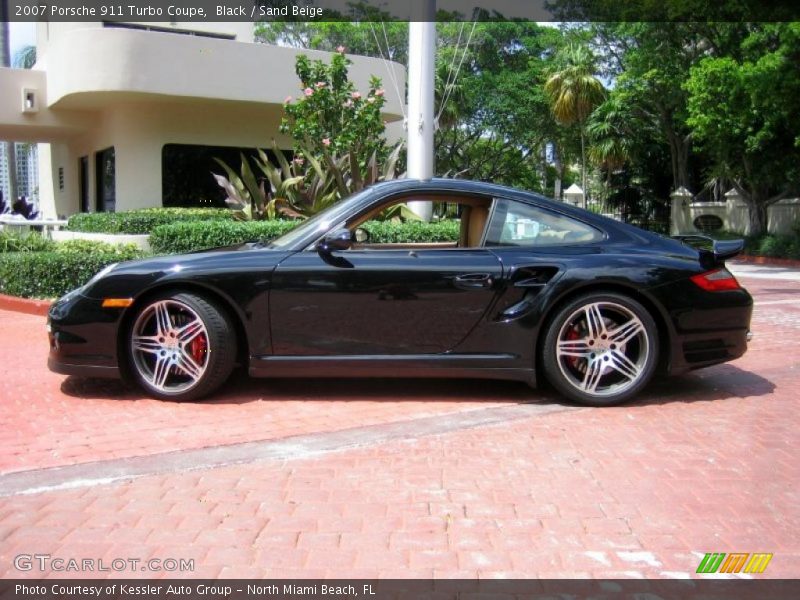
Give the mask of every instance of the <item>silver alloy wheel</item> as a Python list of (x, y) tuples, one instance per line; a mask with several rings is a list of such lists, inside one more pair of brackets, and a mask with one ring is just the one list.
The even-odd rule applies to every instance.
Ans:
[(209, 337), (205, 324), (196, 312), (185, 303), (170, 298), (152, 303), (138, 315), (131, 332), (130, 343), (133, 363), (139, 374), (147, 383), (157, 390), (166, 394), (174, 394), (187, 391), (199, 383), (208, 367), (210, 350)]
[(559, 331), (556, 349), (558, 367), (567, 381), (580, 392), (598, 397), (605, 397), (623, 393), (637, 383), (643, 375), (649, 357), (651, 344), (646, 328), (640, 319), (629, 308), (613, 302), (601, 301), (583, 305), (570, 314)]

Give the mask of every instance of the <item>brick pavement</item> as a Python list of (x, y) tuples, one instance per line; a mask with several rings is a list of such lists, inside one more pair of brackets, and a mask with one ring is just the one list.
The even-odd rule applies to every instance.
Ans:
[(444, 381), (406, 381), (401, 384), (379, 380), (251, 380), (238, 371), (223, 391), (205, 402), (175, 403), (154, 401), (117, 381), (89, 380), (49, 373), (45, 365), (48, 349), (44, 318), (0, 310), (0, 427), (5, 433), (0, 439), (0, 473), (6, 472), (226, 444), (336, 430), (356, 425), (380, 424), (417, 417), (449, 414), (530, 400), (533, 393), (528, 387), (509, 383), (478, 381), (466, 385)]
[[(800, 365), (799, 281), (742, 278), (757, 299), (751, 350), (737, 362), (654, 383), (639, 403), (613, 409), (560, 412), (505, 423), (377, 444), (308, 458), (273, 460), (209, 470), (144, 477), (130, 482), (0, 499), (0, 577), (20, 576), (10, 561), (19, 552), (44, 552), (63, 557), (195, 558), (194, 576), (315, 577), (459, 577), (689, 577), (705, 552), (773, 552), (775, 556), (763, 577), (800, 576), (800, 506), (796, 387)], [(304, 394), (309, 383), (282, 383), (296, 409), (308, 406), (305, 424), (312, 432), (360, 424), (381, 423), (493, 406), (532, 397), (523, 385), (465, 382), (412, 382), (417, 398), (396, 403), (380, 384), (336, 383), (331, 401)], [(49, 419), (38, 434), (55, 446), (61, 425), (70, 432), (81, 415), (58, 415), (58, 410), (101, 411), (106, 420), (123, 401), (125, 414), (140, 426), (155, 417), (144, 438), (159, 447), (159, 427), (179, 429), (182, 405), (152, 403), (134, 397), (77, 399), (58, 391), (58, 380), (39, 372), (28, 402), (47, 394)], [(237, 410), (254, 411), (264, 423), (274, 415), (265, 408), (281, 403), (265, 401), (188, 405), (194, 420), (219, 410), (235, 426)], [(228, 443), (227, 432), (208, 426), (208, 444)], [(240, 382), (236, 398), (263, 393), (258, 385)], [(61, 462), (105, 455), (102, 437), (94, 451)], [(52, 455), (40, 448), (38, 457), (19, 464), (30, 466)], [(240, 427), (236, 435), (259, 433), (260, 427)], [(345, 402), (351, 384), (360, 399)], [(118, 430), (119, 443), (137, 427)], [(9, 387), (0, 396), (8, 415)], [(321, 384), (310, 384), (319, 396), (328, 392)], [(466, 409), (459, 400), (461, 394), (470, 400)], [(291, 413), (279, 413), (291, 425)]]

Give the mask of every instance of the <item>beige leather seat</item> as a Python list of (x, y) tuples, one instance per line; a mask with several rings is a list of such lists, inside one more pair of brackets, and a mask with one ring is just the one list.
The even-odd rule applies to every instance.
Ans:
[(469, 220), (467, 223), (467, 231), (466, 248), (477, 248), (480, 243), (483, 236), (483, 230), (486, 229), (486, 222), (489, 217), (489, 209), (484, 206), (472, 206), (469, 212)]

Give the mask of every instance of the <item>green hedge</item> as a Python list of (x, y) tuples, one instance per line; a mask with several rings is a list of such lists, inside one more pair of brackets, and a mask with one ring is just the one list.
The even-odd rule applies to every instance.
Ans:
[(719, 231), (708, 234), (711, 238), (724, 240), (733, 239), (745, 239), (744, 254), (752, 256), (760, 256), (778, 258), (800, 259), (800, 222), (792, 226), (792, 233), (786, 234), (764, 234), (757, 236), (746, 236), (740, 233), (725, 231)]
[(134, 246), (113, 246), (99, 242), (87, 242), (83, 239), (56, 245), (54, 250), (39, 252), (12, 252), (0, 254), (0, 293), (29, 298), (55, 298), (86, 283), (92, 276), (108, 264), (139, 258), (144, 254)]
[[(254, 222), (213, 222), (179, 223), (157, 227), (150, 236), (150, 245), (154, 252), (161, 254), (182, 253), (256, 240), (268, 240), (279, 236), (293, 228), (297, 223), (293, 221), (274, 220)], [(459, 235), (459, 222), (450, 220), (436, 223), (410, 222), (402, 223), (371, 221), (364, 224), (363, 228), (369, 231), (372, 243), (402, 243), (456, 241)]]
[(800, 235), (781, 235), (767, 234), (760, 236), (746, 238), (745, 249), (745, 254), (756, 256), (796, 259), (800, 259)]
[(21, 234), (4, 230), (0, 230), (0, 253), (15, 252), (32, 252), (52, 250), (56, 243), (36, 232)]
[(369, 221), (361, 227), (370, 233), (370, 243), (414, 243), (437, 242), (448, 242), (459, 241), (460, 222), (456, 220), (446, 220), (444, 221), (427, 223), (419, 221), (409, 221), (402, 223), (397, 223), (390, 221)]
[(150, 208), (112, 213), (107, 212), (99, 213), (82, 213), (71, 216), (68, 221), (68, 230), (75, 231), (97, 233), (126, 234), (149, 234), (158, 226), (177, 222), (198, 221), (220, 221), (233, 220), (235, 212), (222, 208)]
[(296, 226), (295, 221), (273, 220), (267, 221), (244, 222), (240, 221), (212, 221), (177, 223), (157, 227), (152, 233), (149, 241), (154, 253), (163, 254), (182, 253), (262, 239), (271, 239), (279, 236)]

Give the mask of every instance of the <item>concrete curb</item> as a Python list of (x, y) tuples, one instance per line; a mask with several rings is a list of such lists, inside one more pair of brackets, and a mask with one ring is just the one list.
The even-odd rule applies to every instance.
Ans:
[(46, 316), (53, 301), (47, 300), (30, 299), (0, 294), (0, 310), (6, 310), (41, 316)]

